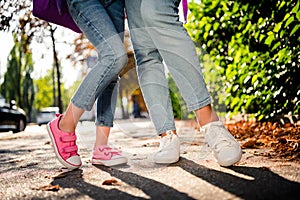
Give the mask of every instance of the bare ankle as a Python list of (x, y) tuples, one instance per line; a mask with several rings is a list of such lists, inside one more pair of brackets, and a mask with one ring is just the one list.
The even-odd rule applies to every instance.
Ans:
[(168, 134), (166, 133), (171, 133), (177, 135), (177, 134), (176, 130), (169, 130), (169, 131), (161, 133), (160, 136), (162, 137), (164, 137)]
[(99, 142), (95, 142), (94, 147), (94, 149), (99, 146), (106, 145), (109, 143), (106, 141), (101, 141)]
[(71, 133), (75, 132), (75, 127), (71, 127), (70, 128), (69, 123), (64, 123), (63, 119), (62, 117), (58, 123), (58, 128), (64, 132)]

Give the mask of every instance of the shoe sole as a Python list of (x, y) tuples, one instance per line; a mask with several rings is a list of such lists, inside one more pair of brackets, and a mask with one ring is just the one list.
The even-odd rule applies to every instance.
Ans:
[(80, 166), (70, 164), (64, 160), (63, 159), (60, 155), (56, 145), (55, 140), (53, 136), (53, 134), (50, 127), (50, 121), (47, 125), (47, 130), (50, 137), (51, 141), (53, 145), (55, 154), (60, 163), (66, 167), (72, 169), (76, 169), (80, 167), (82, 165), (78, 165)]
[(235, 164), (241, 160), (242, 155), (242, 151), (240, 151), (239, 154), (239, 156), (234, 159), (230, 160), (231, 161), (221, 162), (217, 160), (217, 162), (218, 162), (220, 166), (227, 167)]
[(175, 163), (179, 161), (179, 156), (178, 158), (170, 160), (164, 160), (158, 161), (160, 160), (155, 160), (153, 161), (157, 164), (170, 164)]
[(110, 166), (114, 166), (124, 164), (128, 163), (127, 162), (127, 158), (119, 158), (121, 159), (107, 160), (103, 160), (91, 159), (91, 163), (95, 165), (102, 165), (110, 167)]

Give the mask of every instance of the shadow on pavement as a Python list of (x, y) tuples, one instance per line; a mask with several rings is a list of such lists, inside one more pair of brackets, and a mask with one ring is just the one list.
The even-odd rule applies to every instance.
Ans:
[[(70, 194), (67, 198), (73, 198), (82, 194), (88, 195), (90, 197), (96, 199), (106, 199), (110, 198), (115, 199), (145, 199), (140, 197), (134, 196), (114, 188), (109, 190), (104, 189), (92, 184), (85, 182), (82, 176), (83, 171), (81, 169), (77, 169), (77, 170), (65, 172), (58, 175), (50, 184), (53, 185), (58, 185), (63, 188), (72, 188), (77, 190), (81, 194)], [(114, 168), (110, 168), (103, 166), (95, 166), (95, 167), (110, 174), (115, 177), (128, 184), (141, 190), (152, 199), (193, 199), (186, 194), (178, 191), (173, 188), (156, 181), (138, 175), (130, 172), (124, 172)]]
[(94, 199), (126, 199), (142, 199), (144, 198), (139, 198), (137, 197), (113, 188), (114, 189), (107, 190), (91, 184), (84, 181), (82, 177), (83, 170), (79, 169), (76, 169), (76, 170), (65, 172), (58, 175), (50, 184), (53, 185), (58, 185), (63, 188), (70, 188), (75, 189), (81, 194), (72, 194), (64, 195), (64, 198), (77, 199), (81, 195), (86, 195)]
[[(300, 184), (284, 178), (264, 167), (260, 168), (241, 166), (233, 166), (226, 168), (233, 171), (232, 174), (205, 167), (185, 158), (181, 157), (180, 161), (168, 167), (179, 167), (191, 174), (217, 187), (242, 199), (299, 199), (300, 195)], [(141, 190), (152, 199), (193, 199), (192, 197), (160, 182), (141, 176), (131, 172), (124, 172), (115, 168), (110, 168), (103, 166), (93, 165), (102, 171), (109, 173), (113, 177), (117, 178), (131, 186)], [(145, 199), (140, 197), (134, 196), (125, 192), (121, 191), (114, 187), (111, 189), (107, 190), (95, 185), (85, 182), (82, 176), (83, 171), (80, 169), (67, 172), (61, 174), (51, 182), (51, 185), (59, 184), (60, 187), (65, 188), (72, 188), (77, 190), (80, 194), (76, 195), (86, 195), (92, 198), (97, 199), (115, 198), (120, 199)], [(75, 194), (70, 194), (69, 198), (76, 197)]]
[(188, 196), (188, 194), (180, 192), (177, 190), (160, 182), (147, 178), (144, 177), (131, 172), (124, 172), (120, 170), (113, 168), (112, 169), (102, 166), (98, 166), (94, 165), (101, 170), (106, 172), (126, 183), (141, 190), (146, 194), (152, 199), (193, 199), (192, 197)]
[[(241, 166), (235, 166), (227, 167), (237, 173), (241, 174), (243, 176), (234, 175), (208, 168), (200, 165), (192, 161), (185, 158), (181, 158), (180, 161), (170, 166), (176, 167), (180, 167), (186, 171), (206, 181), (211, 184), (216, 186), (234, 195), (243, 199), (299, 199), (300, 195), (300, 184), (286, 179), (271, 171), (267, 168), (260, 168)], [(247, 176), (248, 178), (244, 178)]]

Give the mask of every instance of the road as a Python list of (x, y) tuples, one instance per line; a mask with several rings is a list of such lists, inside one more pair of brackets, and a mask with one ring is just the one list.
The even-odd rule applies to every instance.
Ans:
[(0, 187), (0, 199), (139, 199), (300, 199), (300, 163), (281, 160), (274, 160), (261, 156), (262, 151), (267, 151), (267, 149), (244, 149), (242, 160), (234, 166), (226, 168), (219, 166), (212, 157), (208, 147), (203, 143), (203, 136), (193, 128), (180, 121), (177, 125), (181, 142), (181, 157), (179, 162), (171, 165), (158, 165), (153, 162), (152, 156), (159, 144), (159, 140), (150, 121), (146, 119), (136, 119), (132, 120), (117, 120), (111, 134), (110, 144), (122, 150), (129, 159), (128, 164), (116, 167), (106, 167), (93, 165), (89, 162), (95, 134), (93, 122), (84, 122), (78, 125), (77, 129), (80, 152), (84, 165), (78, 170), (68, 171), (56, 160), (45, 126), (30, 125), (22, 132), (14, 134), (10, 132), (0, 133), (0, 160), (1, 164)]

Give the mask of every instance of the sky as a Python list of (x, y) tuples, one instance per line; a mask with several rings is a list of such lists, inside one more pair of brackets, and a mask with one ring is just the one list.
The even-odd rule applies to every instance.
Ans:
[[(0, 50), (0, 78), (4, 77), (3, 76), (3, 74), (6, 70), (6, 66), (7, 58), (11, 49), (13, 45), (12, 40), (12, 36), (8, 33), (4, 32), (6, 33), (0, 33), (0, 41), (1, 45)], [(2, 82), (1, 78), (0, 81), (1, 82)]]
[[(62, 27), (58, 26), (55, 37), (58, 38), (56, 44), (57, 51), (59, 59), (62, 64), (62, 78), (65, 85), (67, 87), (71, 86), (78, 76), (78, 69), (75, 69), (69, 61), (65, 59), (67, 55), (73, 52), (72, 47), (64, 42), (66, 41), (69, 43), (73, 43), (74, 39), (78, 34), (72, 31)], [(32, 41), (31, 47), (33, 56), (34, 64), (34, 70), (32, 76), (33, 79), (37, 79), (45, 75), (48, 70), (52, 68), (53, 61), (53, 57), (52, 42), (49, 35), (49, 37), (45, 37), (45, 42), (39, 43), (35, 40)], [(2, 83), (4, 74), (6, 70), (7, 59), (11, 50), (13, 46), (13, 39), (11, 33), (4, 32), (0, 32), (0, 82)]]

